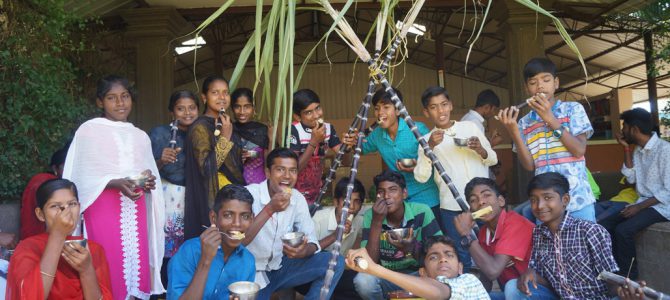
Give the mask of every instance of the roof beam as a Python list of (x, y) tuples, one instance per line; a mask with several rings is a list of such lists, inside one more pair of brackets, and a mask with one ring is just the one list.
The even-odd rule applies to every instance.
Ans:
[[(622, 69), (610, 72), (606, 74), (587, 80), (590, 82), (596, 82), (602, 79), (610, 77), (613, 75), (638, 67), (645, 64), (645, 60), (631, 65)], [(558, 93), (563, 92), (567, 90), (569, 90), (584, 84), (584, 82), (580, 82), (582, 83), (575, 84), (568, 87), (563, 88), (559, 88)]]
[[(620, 48), (624, 47), (633, 43), (639, 40), (644, 36), (640, 35), (637, 36), (626, 41), (604, 50), (591, 56), (584, 59), (584, 63), (588, 62), (603, 56), (612, 52)], [(560, 72), (564, 72), (568, 70), (581, 65), (578, 61), (566, 67), (559, 71)]]

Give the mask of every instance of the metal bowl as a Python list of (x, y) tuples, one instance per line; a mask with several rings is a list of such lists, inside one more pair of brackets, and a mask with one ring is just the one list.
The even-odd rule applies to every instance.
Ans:
[(292, 247), (296, 247), (300, 245), (303, 241), (304, 233), (300, 232), (292, 232), (284, 234), (281, 238), (281, 240), (288, 245)]
[(454, 137), (453, 139), (455, 144), (458, 146), (462, 147), (466, 147), (468, 143), (469, 138), (464, 138)]
[(260, 289), (260, 286), (254, 282), (244, 281), (239, 281), (231, 284), (228, 287), (231, 296), (240, 300), (255, 300)]
[(87, 239), (75, 239), (71, 240), (66, 240), (65, 243), (66, 244), (76, 243), (80, 245), (80, 246), (85, 248), (87, 244)]
[(410, 234), (410, 228), (395, 228), (397, 229), (388, 230), (384, 231), (388, 238), (393, 234), (394, 234), (398, 237), (403, 238), (401, 239), (406, 239), (411, 237)]
[(400, 164), (401, 165), (406, 168), (411, 168), (416, 166), (416, 162), (414, 159), (410, 158), (403, 158), (397, 160)]

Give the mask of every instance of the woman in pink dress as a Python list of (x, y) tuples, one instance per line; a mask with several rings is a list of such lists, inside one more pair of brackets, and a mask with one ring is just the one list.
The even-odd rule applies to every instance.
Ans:
[(161, 182), (154, 176), (159, 174), (153, 157), (150, 139), (145, 132), (137, 128), (128, 121), (133, 99), (128, 80), (117, 76), (107, 76), (98, 82), (96, 105), (103, 110), (103, 117), (91, 119), (80, 126), (75, 135), (67, 155), (63, 177), (72, 180), (78, 187), (84, 223), (84, 235), (103, 246), (109, 266), (114, 299), (126, 299), (130, 297), (148, 299), (151, 294), (161, 294), (165, 291), (160, 280), (160, 272), (164, 248), (164, 233), (161, 225), (164, 221), (164, 208)]

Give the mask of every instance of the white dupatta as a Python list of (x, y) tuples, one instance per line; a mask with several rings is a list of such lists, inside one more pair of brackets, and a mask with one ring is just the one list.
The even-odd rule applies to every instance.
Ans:
[[(149, 260), (151, 271), (151, 294), (160, 294), (166, 292), (161, 282), (160, 273), (164, 251), (164, 204), (163, 191), (159, 173), (152, 152), (151, 143), (147, 134), (128, 122), (117, 122), (102, 118), (94, 118), (82, 124), (76, 132), (68, 152), (64, 168), (63, 178), (67, 178), (77, 185), (82, 214), (96, 200), (106, 187), (110, 180), (137, 175), (148, 168), (156, 178), (156, 189), (145, 193), (147, 216), (146, 215), (149, 243)], [(133, 266), (124, 264), (124, 268)], [(122, 213), (124, 208), (122, 204)]]

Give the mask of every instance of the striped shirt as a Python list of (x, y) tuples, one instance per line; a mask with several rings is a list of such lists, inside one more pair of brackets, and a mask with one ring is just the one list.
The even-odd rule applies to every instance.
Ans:
[(607, 284), (596, 277), (603, 271), (615, 272), (619, 269), (612, 255), (612, 248), (610, 234), (601, 226), (592, 222), (574, 218), (566, 214), (556, 237), (545, 224), (538, 225), (533, 231), (533, 243), (529, 267), (549, 282), (561, 299), (609, 299)]
[[(529, 150), (535, 165), (535, 175), (551, 172), (558, 172), (567, 178), (570, 184), (570, 201), (567, 208), (570, 212), (579, 210), (596, 202), (589, 183), (584, 156), (580, 157), (574, 157), (557, 137), (553, 136), (553, 131), (540, 117), (535, 111), (531, 111), (518, 121), (518, 127), (522, 138)], [(565, 129), (573, 136), (586, 135), (587, 139), (592, 136), (593, 130), (588, 117), (582, 105), (576, 102), (563, 102), (557, 99), (551, 111)], [(513, 149), (516, 153), (516, 144)]]
[[(443, 235), (436, 220), (430, 208), (423, 204), (404, 201), (404, 217), (402, 225), (397, 228), (413, 228), (413, 232), (416, 242), (422, 243), (425, 238), (436, 235)], [(380, 235), (379, 252), (380, 264), (386, 268), (394, 271), (405, 270), (416, 271), (420, 266), (419, 262), (415, 259), (419, 255), (408, 256), (387, 241), (384, 231), (394, 229), (393, 227), (389, 226), (385, 218), (382, 225), (382, 234)], [(373, 209), (368, 209), (364, 215), (363, 222), (363, 230), (360, 247), (365, 248), (370, 237), (370, 230), (372, 219)]]

